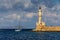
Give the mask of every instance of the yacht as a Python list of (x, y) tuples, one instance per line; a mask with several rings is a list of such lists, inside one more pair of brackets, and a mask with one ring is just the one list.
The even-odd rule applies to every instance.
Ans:
[(21, 31), (20, 20), (20, 16), (17, 16), (17, 18), (18, 20), (19, 18), (18, 23), (19, 26), (16, 27), (18, 28), (14, 30), (16, 31), (18, 31), (16, 32)]
[(20, 27), (22, 27), (20, 25), (16, 27), (18, 28), (14, 30), (17, 31), (17, 32), (22, 30), (21, 29)]
[(21, 31), (20, 27), (19, 25), (17, 29), (15, 29), (15, 31), (19, 32), (17, 31)]

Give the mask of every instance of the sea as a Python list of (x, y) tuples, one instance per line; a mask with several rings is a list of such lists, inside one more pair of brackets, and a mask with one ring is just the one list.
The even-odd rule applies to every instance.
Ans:
[(38, 32), (26, 31), (20, 31), (18, 32), (13, 29), (0, 29), (0, 40), (60, 40), (60, 32)]

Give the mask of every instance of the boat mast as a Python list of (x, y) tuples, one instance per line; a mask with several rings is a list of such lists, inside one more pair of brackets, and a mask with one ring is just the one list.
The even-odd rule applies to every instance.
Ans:
[(20, 29), (20, 16), (17, 16), (18, 22), (18, 28), (16, 29)]

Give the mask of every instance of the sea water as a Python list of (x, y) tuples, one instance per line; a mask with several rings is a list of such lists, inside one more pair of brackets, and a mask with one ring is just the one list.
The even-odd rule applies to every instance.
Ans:
[(0, 40), (60, 40), (60, 32), (38, 32), (26, 31), (21, 31), (17, 32), (13, 30), (9, 29), (3, 29), (5, 30), (0, 30)]

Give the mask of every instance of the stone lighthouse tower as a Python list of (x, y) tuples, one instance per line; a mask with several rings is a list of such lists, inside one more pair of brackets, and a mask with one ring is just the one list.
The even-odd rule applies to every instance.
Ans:
[(44, 21), (43, 23), (42, 20), (42, 11), (41, 7), (39, 7), (38, 14), (38, 21), (36, 23), (36, 31), (39, 31), (43, 29), (45, 25)]
[(42, 11), (41, 7), (39, 7), (38, 14), (38, 24), (42, 25)]

